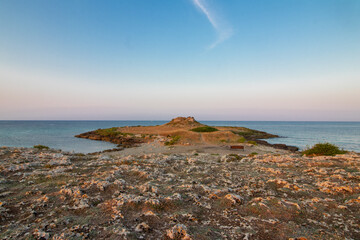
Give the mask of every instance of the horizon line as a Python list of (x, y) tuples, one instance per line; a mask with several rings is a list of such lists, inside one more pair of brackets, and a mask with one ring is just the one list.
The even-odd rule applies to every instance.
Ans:
[[(360, 122), (360, 120), (212, 120), (194, 119), (199, 122), (201, 121), (212, 122)], [(116, 119), (118, 120), (112, 119), (113, 120), (105, 119), (87, 120), (81, 119), (57, 119), (53, 120), (49, 119), (16, 119), (6, 120), (0, 119), (0, 121), (4, 122), (5, 121), (65, 121), (63, 122), (70, 121), (99, 121), (138, 121), (147, 122), (151, 121), (156, 122), (156, 121), (160, 122), (167, 121), (171, 121), (173, 118), (169, 119), (163, 120), (147, 120), (141, 119), (143, 120), (125, 119)]]

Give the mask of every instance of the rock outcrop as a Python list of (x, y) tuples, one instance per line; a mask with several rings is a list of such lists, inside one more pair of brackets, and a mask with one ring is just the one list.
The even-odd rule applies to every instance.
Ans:
[(178, 117), (173, 119), (169, 122), (164, 125), (174, 127), (181, 128), (194, 128), (204, 126), (206, 125), (202, 124), (195, 120), (195, 119), (196, 118), (188, 116), (190, 117)]
[(82, 138), (87, 138), (85, 139), (104, 141), (113, 143), (118, 145), (118, 147), (128, 148), (135, 147), (142, 143), (146, 142), (144, 138), (139, 137), (132, 135), (121, 134), (121, 132), (118, 133), (120, 134), (112, 134), (104, 135), (100, 133), (99, 134), (99, 130), (94, 130), (96, 131), (92, 131), (76, 135), (75, 137)]
[(240, 157), (198, 153), (157, 154), (118, 156), (112, 153), (88, 155), (67, 153), (56, 150), (40, 150), (25, 148), (13, 148), (1, 147), (0, 152), (0, 239), (276, 239), (360, 239), (360, 154), (352, 153), (330, 157), (304, 157), (297, 154), (269, 154)]

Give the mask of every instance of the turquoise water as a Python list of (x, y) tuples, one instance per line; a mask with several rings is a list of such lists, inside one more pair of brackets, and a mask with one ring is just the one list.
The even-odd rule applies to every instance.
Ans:
[(301, 149), (311, 146), (319, 142), (329, 142), (347, 150), (360, 152), (360, 122), (289, 122), (255, 121), (249, 122), (208, 122), (209, 125), (216, 125), (220, 124), (226, 126), (242, 126), (278, 135), (280, 138), (269, 139), (265, 140), (271, 143), (280, 143), (299, 147)]
[[(101, 128), (142, 125), (147, 126), (163, 124), (168, 121), (0, 121), (0, 146), (31, 147), (38, 144), (46, 145), (53, 148), (84, 153), (99, 151), (115, 147), (116, 145), (105, 142), (75, 138), (74, 135), (85, 132)], [(263, 131), (281, 136), (281, 138), (269, 139), (269, 143), (281, 143), (296, 146), (302, 149), (308, 145), (312, 145), (318, 142), (330, 142), (348, 150), (360, 152), (360, 122), (284, 122), (230, 121), (202, 121), (202, 123), (214, 126), (241, 126)]]
[(142, 125), (155, 125), (159, 123), (155, 122), (149, 121), (144, 122), (132, 121), (0, 121), (0, 146), (23, 147), (31, 147), (38, 144), (46, 145), (52, 148), (65, 150), (66, 151), (73, 151), (81, 153), (86, 153), (100, 151), (116, 147), (116, 145), (111, 143), (78, 138), (74, 137), (75, 135), (89, 131), (95, 130), (101, 128), (107, 128), (119, 126)]

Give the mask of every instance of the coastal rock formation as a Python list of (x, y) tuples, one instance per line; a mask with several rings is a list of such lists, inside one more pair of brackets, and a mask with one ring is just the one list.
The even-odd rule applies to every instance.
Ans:
[(269, 154), (242, 156), (200, 153), (144, 154), (122, 156), (111, 153), (86, 155), (82, 154), (73, 154), (56, 150), (1, 147), (0, 152), (0, 239), (276, 239), (360, 239), (360, 154), (354, 153), (332, 156), (305, 157), (295, 153), (281, 154)]
[(298, 151), (299, 149), (298, 147), (286, 145), (284, 144), (271, 144), (263, 140), (260, 140), (256, 139), (255, 142), (257, 142), (259, 144), (266, 146), (272, 147), (278, 149), (288, 150), (294, 152)]
[(258, 144), (291, 151), (297, 151), (298, 147), (289, 146), (282, 144), (278, 144), (272, 145), (261, 139), (274, 138), (279, 136), (264, 132), (241, 127), (213, 127), (202, 124), (198, 122), (192, 117), (178, 117), (165, 124), (158, 126), (146, 126), (124, 127), (115, 127), (107, 129), (101, 129), (77, 135), (75, 137), (106, 141), (117, 144), (120, 147), (126, 148), (139, 146), (139, 144), (148, 142), (159, 141), (166, 145), (226, 145), (240, 144), (248, 142), (254, 144)]
[(110, 142), (116, 144), (118, 144), (118, 147), (128, 148), (133, 147), (135, 147), (142, 143), (146, 142), (143, 138), (132, 135), (124, 134), (118, 133), (120, 134), (116, 134), (116, 132), (113, 134), (102, 133), (100, 128), (99, 130), (92, 131), (80, 134), (75, 136), (75, 137), (88, 139), (95, 140)]
[(183, 128), (188, 128), (188, 127), (192, 128), (204, 126), (206, 125), (202, 124), (195, 120), (195, 119), (196, 118), (188, 116), (190, 117), (178, 117), (173, 119), (169, 122), (165, 124), (167, 126)]

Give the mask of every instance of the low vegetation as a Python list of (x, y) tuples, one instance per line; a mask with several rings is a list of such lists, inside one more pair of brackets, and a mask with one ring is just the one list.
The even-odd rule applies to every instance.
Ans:
[(247, 143), (257, 146), (255, 145), (258, 145), (256, 141), (254, 141), (250, 140), (252, 141), (247, 141)]
[(251, 153), (247, 156), (252, 157), (258, 155), (258, 153), (257, 152), (253, 152)]
[(103, 129), (99, 129), (95, 131), (98, 134), (104, 136), (114, 136), (118, 135), (119, 132), (118, 132), (116, 127), (111, 127), (113, 128)]
[(101, 136), (110, 137), (125, 136), (129, 135), (133, 135), (134, 134), (123, 133), (119, 131), (117, 127), (111, 127), (113, 128), (103, 129), (99, 129), (95, 131), (95, 133), (101, 135)]
[(204, 127), (199, 127), (191, 129), (190, 131), (197, 132), (213, 132), (218, 131), (218, 129), (208, 126), (202, 126)]
[(314, 146), (303, 151), (302, 152), (303, 155), (312, 156), (334, 156), (338, 154), (345, 154), (347, 151), (340, 149), (339, 148), (339, 147), (330, 143), (317, 143), (319, 144), (315, 144)]
[(241, 158), (245, 157), (237, 154), (229, 154), (228, 157), (229, 158), (233, 161), (237, 161), (243, 159)]
[(177, 135), (176, 136), (172, 136), (170, 141), (166, 141), (164, 144), (167, 146), (173, 145), (177, 143), (179, 141), (181, 137)]
[(272, 138), (277, 137), (279, 136), (275, 135), (261, 131), (251, 129), (247, 128), (242, 128), (246, 131), (242, 131), (234, 130), (232, 131), (233, 133), (243, 137), (247, 140), (264, 139)]
[(35, 145), (32, 147), (40, 150), (46, 149), (49, 149), (49, 147), (44, 145)]

